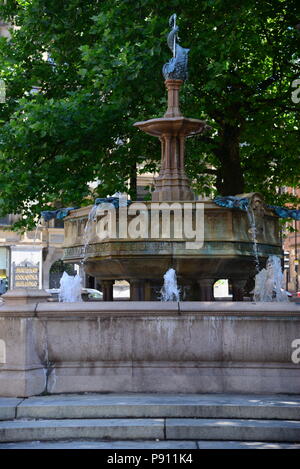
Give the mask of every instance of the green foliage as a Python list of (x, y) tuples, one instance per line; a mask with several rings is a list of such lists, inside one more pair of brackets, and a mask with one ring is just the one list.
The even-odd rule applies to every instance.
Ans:
[[(160, 158), (159, 142), (134, 128), (134, 122), (164, 115), (166, 104), (166, 93), (161, 72), (162, 65), (171, 58), (166, 42), (169, 15), (175, 11), (178, 15), (182, 45), (189, 48), (189, 80), (183, 87), (181, 95), (182, 111), (189, 117), (206, 119), (211, 129), (206, 135), (189, 140), (187, 147), (187, 171), (198, 191), (211, 195), (213, 185), (222, 193), (260, 191), (270, 203), (297, 202), (287, 194), (278, 194), (278, 186), (296, 187), (299, 182), (300, 164), (297, 138), (299, 134), (299, 105), (291, 101), (292, 81), (299, 77), (299, 33), (297, 29), (297, 1), (276, 0), (261, 2), (254, 0), (207, 0), (192, 2), (188, 0), (161, 2), (154, 0), (69, 0), (65, 3), (54, 0), (8, 1), (0, 7), (0, 18), (14, 22), (17, 27), (9, 41), (0, 37), (0, 76), (7, 84), (7, 102), (0, 105), (0, 168), (1, 214), (17, 212), (27, 215), (24, 224), (32, 223), (35, 216), (57, 198), (66, 206), (87, 204), (89, 191), (87, 183), (98, 178), (100, 183), (93, 196), (103, 196), (128, 188), (126, 183), (137, 163), (143, 165), (143, 171), (156, 169)], [(32, 87), (39, 87), (39, 93), (32, 93)]]

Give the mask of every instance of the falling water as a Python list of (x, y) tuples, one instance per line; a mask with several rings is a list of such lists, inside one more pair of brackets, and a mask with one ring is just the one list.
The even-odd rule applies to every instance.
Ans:
[(250, 226), (250, 229), (253, 242), (253, 249), (255, 260), (256, 273), (260, 272), (259, 271), (259, 260), (258, 256), (257, 235), (257, 231), (255, 217), (253, 210), (251, 206), (248, 206), (246, 209), (247, 214)]
[(161, 301), (176, 301), (178, 302), (180, 298), (180, 290), (178, 287), (177, 282), (176, 271), (172, 268), (170, 268), (164, 275), (164, 283), (162, 288), (160, 292), (160, 297)]
[(81, 278), (78, 274), (75, 276), (71, 276), (64, 272), (60, 281), (59, 302), (81, 302), (82, 300), (81, 294), (82, 282)]
[(283, 274), (281, 268), (281, 261), (279, 257), (274, 255), (272, 255), (267, 258), (266, 268), (261, 270), (255, 277), (255, 287), (252, 293), (255, 301), (278, 302), (284, 302), (288, 301), (287, 295), (283, 287)]
[(87, 252), (88, 246), (91, 238), (92, 232), (92, 227), (93, 223), (95, 223), (97, 219), (97, 213), (98, 205), (93, 205), (88, 215), (88, 218), (84, 229), (83, 240), (83, 246), (84, 244), (83, 251), (83, 255), (84, 259), (85, 259)]
[[(87, 251), (91, 238), (93, 231), (93, 225), (97, 220), (97, 215), (98, 211), (102, 212), (104, 209), (108, 210), (112, 208), (112, 203), (109, 201), (105, 202), (102, 202), (98, 204), (94, 204), (89, 212), (87, 222), (84, 229), (83, 240), (84, 241), (83, 246), (83, 254), (84, 258), (82, 262), (83, 263), (86, 257)], [(117, 192), (110, 197), (119, 197), (119, 207), (127, 207), (127, 197), (120, 192)]]

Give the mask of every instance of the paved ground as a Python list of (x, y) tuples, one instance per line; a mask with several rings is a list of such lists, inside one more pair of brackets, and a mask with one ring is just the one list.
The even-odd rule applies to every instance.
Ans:
[(151, 449), (155, 450), (160, 449), (218, 449), (295, 449), (300, 449), (300, 444), (286, 443), (262, 442), (214, 441), (127, 441), (116, 441), (112, 442), (98, 441), (71, 441), (49, 442), (31, 441), (33, 442), (13, 443), (8, 443), (0, 444), (0, 450), (3, 449)]
[(4, 443), (0, 444), (0, 450), (3, 449), (155, 449), (153, 450), (162, 449), (300, 449), (300, 444), (286, 443), (247, 442), (233, 441), (115, 441), (111, 442), (105, 441), (50, 441), (46, 442), (36, 441), (29, 441), (31, 442), (17, 443)]

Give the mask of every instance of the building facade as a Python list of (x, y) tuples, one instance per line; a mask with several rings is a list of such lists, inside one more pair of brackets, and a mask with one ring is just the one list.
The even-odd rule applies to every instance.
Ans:
[(38, 226), (35, 231), (27, 232), (21, 234), (12, 230), (11, 226), (18, 219), (18, 215), (10, 215), (0, 218), (0, 294), (2, 294), (9, 288), (21, 287), (36, 288), (53, 288), (53, 285), (56, 272), (53, 272), (53, 266), (61, 261), (63, 254), (64, 231), (63, 226), (55, 226), (55, 221), (53, 220)]
[[(289, 225), (293, 228), (294, 232), (285, 231), (284, 245), (283, 246), (285, 254), (285, 275), (286, 289), (291, 292), (296, 292), (300, 291), (300, 269), (299, 265), (300, 255), (300, 221), (293, 220)], [(293, 189), (289, 188), (287, 190), (300, 198), (300, 188)]]

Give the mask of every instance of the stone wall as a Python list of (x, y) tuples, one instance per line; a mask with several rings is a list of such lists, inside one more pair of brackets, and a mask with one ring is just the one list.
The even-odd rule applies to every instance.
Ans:
[(0, 307), (0, 396), (13, 396), (22, 397), (44, 393), (107, 392), (167, 392), (198, 393), (215, 392), (276, 393), (300, 393), (300, 363), (292, 362), (292, 355), (300, 358), (300, 348), (298, 355), (292, 342), (300, 338), (300, 305), (291, 303), (248, 303), (194, 302), (172, 303), (151, 302), (79, 303), (44, 303), (9, 306), (8, 302)]

